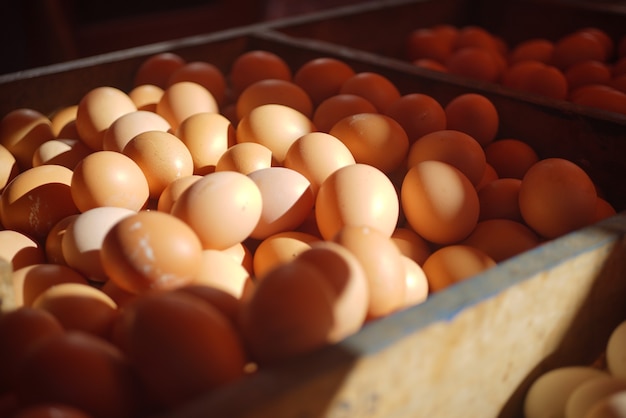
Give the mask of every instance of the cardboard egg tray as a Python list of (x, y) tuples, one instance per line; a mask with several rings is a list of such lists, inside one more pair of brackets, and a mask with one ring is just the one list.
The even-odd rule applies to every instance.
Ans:
[[(295, 69), (313, 57), (330, 56), (342, 59), (358, 71), (375, 71), (390, 78), (403, 94), (417, 92), (428, 94), (443, 103), (464, 92), (478, 92), (490, 98), (499, 110), (501, 125), (498, 137), (514, 137), (530, 143), (542, 158), (556, 156), (570, 159), (584, 167), (610, 202), (622, 213), (600, 223), (562, 237), (503, 262), (488, 271), (434, 295), (424, 303), (369, 324), (350, 338), (302, 358), (262, 370), (232, 385), (208, 394), (166, 416), (176, 417), (288, 418), (437, 417), (522, 417), (523, 396), (534, 379), (551, 368), (573, 364), (591, 364), (601, 356), (610, 332), (626, 317), (626, 147), (626, 118), (611, 114), (514, 92), (499, 87), (421, 70), (399, 58), (399, 42), (408, 30), (437, 23), (494, 23), (518, 37), (524, 36), (514, 28), (557, 36), (558, 25), (604, 25), (612, 31), (626, 27), (623, 16), (601, 9), (595, 14), (582, 5), (578, 8), (545, 1), (480, 2), (436, 0), (368, 3), (324, 12), (166, 42), (0, 76), (0, 116), (18, 107), (30, 107), (45, 113), (76, 102), (91, 88), (107, 85), (130, 91), (135, 70), (149, 55), (172, 50), (188, 60), (206, 60), (227, 71), (236, 57), (246, 50), (265, 49), (281, 55)], [(549, 20), (547, 10), (560, 7), (567, 8), (569, 19)], [(493, 2), (493, 10), (475, 9), (473, 5)]]

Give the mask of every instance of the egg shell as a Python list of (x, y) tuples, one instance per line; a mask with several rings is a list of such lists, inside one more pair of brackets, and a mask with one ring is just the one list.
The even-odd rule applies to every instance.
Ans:
[(306, 134), (315, 131), (315, 127), (312, 122), (307, 116), (296, 110), (287, 106), (279, 104), (265, 104), (252, 109), (238, 124), (236, 130), (237, 142), (254, 142), (262, 144), (271, 150), (273, 158), (281, 166), (289, 148), (297, 139)]
[(490, 219), (478, 222), (474, 229), (467, 238), (462, 241), (463, 244), (472, 246), (483, 251), (495, 261), (500, 262), (509, 258), (527, 251), (539, 245), (543, 240), (532, 230), (524, 224), (520, 222), (507, 219)]
[(11, 111), (3, 116), (0, 120), (0, 145), (4, 146), (13, 156), (16, 160), (19, 166), (20, 172), (32, 167), (32, 160), (34, 151), (43, 143), (47, 141), (55, 138), (50, 119), (41, 113), (33, 109), (25, 108), (19, 108)]
[(361, 113), (346, 117), (340, 120), (330, 129), (329, 134), (335, 136), (345, 144), (352, 154), (356, 162), (371, 165), (386, 173), (391, 172), (401, 164), (409, 149), (409, 141), (406, 132), (398, 122), (386, 115), (375, 113)]
[(215, 167), (215, 171), (235, 171), (244, 174), (248, 174), (259, 169), (271, 167), (273, 163), (272, 152), (269, 148), (259, 143), (253, 142), (245, 142), (235, 144), (227, 149), (220, 157), (217, 162)]
[(369, 288), (369, 301), (367, 311), (368, 319), (382, 318), (404, 307), (406, 296), (406, 284), (404, 266), (399, 249), (387, 234), (381, 232), (372, 227), (362, 226), (345, 226), (333, 237), (332, 241), (341, 245), (351, 252), (363, 267)]
[(420, 162), (431, 160), (441, 161), (449, 164), (460, 170), (471, 182), (475, 187), (480, 182), (483, 176), (486, 165), (486, 158), (482, 147), (478, 141), (468, 134), (457, 130), (445, 129), (447, 130), (436, 131), (425, 135), (412, 144), (408, 152), (407, 159), (407, 167), (410, 168)]
[(246, 288), (253, 285), (251, 277), (248, 271), (231, 255), (223, 251), (207, 249), (202, 251), (202, 257), (199, 271), (190, 284), (191, 285), (202, 285), (215, 287), (224, 291), (240, 299)]
[(113, 122), (105, 132), (103, 138), (102, 150), (107, 150), (121, 152), (129, 141), (138, 134), (149, 131), (161, 131), (166, 132), (171, 129), (170, 124), (161, 116), (153, 112), (142, 110), (138, 110), (121, 116)]
[(160, 195), (157, 202), (157, 210), (164, 212), (170, 213), (174, 203), (186, 189), (203, 177), (200, 175), (192, 175), (190, 176), (184, 176), (172, 181), (168, 184)]
[(166, 88), (161, 98), (157, 104), (156, 112), (167, 120), (174, 132), (182, 121), (194, 114), (207, 112), (212, 113), (219, 113), (219, 107), (217, 102), (211, 93), (204, 87), (197, 83), (189, 81), (182, 81), (171, 85)]
[(612, 375), (626, 380), (626, 320), (617, 326), (612, 332), (607, 343), (606, 350), (607, 367)]
[(83, 142), (78, 139), (54, 139), (45, 142), (38, 147), (34, 152), (32, 166), (34, 167), (46, 164), (60, 165), (73, 170), (77, 163), (92, 152)]
[(559, 158), (548, 158), (535, 163), (526, 173), (522, 181), (519, 193), (519, 201), (521, 213), (525, 223), (540, 235), (547, 238), (554, 238), (588, 225), (591, 221), (595, 212), (597, 193), (594, 184), (586, 172), (571, 161)]
[(103, 268), (100, 254), (104, 238), (113, 225), (128, 216), (136, 214), (136, 211), (127, 208), (102, 206), (94, 208), (81, 213), (68, 223), (62, 238), (61, 245), (64, 259), (68, 266), (76, 270), (89, 279), (98, 282), (106, 282), (108, 278)]
[(71, 183), (71, 191), (72, 199), (81, 212), (100, 206), (110, 206), (126, 208), (137, 211), (146, 206), (150, 192), (147, 178), (137, 163), (127, 156), (121, 153), (113, 151), (98, 151), (92, 153), (79, 162), (73, 172)]
[(134, 103), (126, 93), (119, 89), (108, 86), (101, 86), (93, 89), (86, 93), (79, 101), (76, 118), (76, 127), (82, 141), (91, 149), (95, 151), (103, 149), (103, 139), (106, 131), (114, 121), (125, 114), (136, 111), (137, 109)]
[(378, 112), (385, 113), (390, 105), (401, 97), (399, 90), (391, 80), (379, 73), (366, 71), (362, 72), (358, 72), (344, 82), (341, 87), (339, 93), (342, 94), (355, 94), (365, 98), (375, 106)]
[(342, 119), (348, 116), (363, 113), (377, 113), (378, 111), (374, 105), (370, 101), (365, 98), (355, 94), (336, 94), (326, 99), (316, 106), (314, 111), (312, 120), (317, 129), (322, 132), (328, 133), (335, 124)]
[(136, 106), (137, 110), (148, 111), (156, 113), (156, 107), (164, 92), (163, 88), (150, 84), (142, 84), (133, 88), (128, 94), (131, 99)]
[(236, 143), (236, 134), (235, 129), (231, 122), (223, 115), (216, 113), (200, 113), (191, 116), (182, 122), (176, 131), (176, 136), (183, 142), (190, 152), (193, 159), (194, 174), (203, 175), (215, 171), (217, 163), (221, 156), (232, 146)]
[(585, 418), (590, 409), (598, 402), (607, 397), (613, 394), (626, 391), (626, 380), (611, 376), (603, 376), (594, 378), (582, 383), (572, 391), (565, 405), (565, 416), (569, 418)]
[(402, 96), (390, 105), (385, 114), (391, 117), (401, 125), (407, 134), (410, 144), (412, 144), (424, 135), (433, 132), (447, 129), (447, 122), (445, 110), (439, 102), (429, 95), (418, 93), (411, 93)]
[(5, 228), (21, 232), (43, 242), (48, 233), (57, 222), (65, 217), (80, 212), (72, 197), (71, 186), (73, 173), (70, 169), (57, 165), (45, 165), (34, 167), (22, 172), (11, 181), (4, 189), (0, 200), (2, 216), (2, 222)]
[(468, 236), (475, 227), (479, 216), (479, 203), (477, 193), (471, 182), (460, 170), (449, 164), (439, 161), (432, 160), (421, 162), (410, 168), (403, 180), (400, 194), (403, 211), (411, 228), (421, 236), (431, 242), (441, 244), (450, 244), (460, 241)]
[(185, 144), (177, 137), (171, 133), (160, 131), (147, 131), (134, 136), (124, 147), (123, 154), (132, 159), (139, 167), (144, 174), (149, 186), (149, 195), (151, 199), (157, 200), (165, 188), (173, 181), (182, 177), (191, 176), (194, 172), (194, 162), (191, 153)]
[(64, 218), (57, 222), (49, 232), (46, 238), (44, 245), (45, 256), (48, 263), (55, 264), (68, 265), (63, 254), (62, 245), (62, 240), (69, 224), (73, 222), (80, 214), (74, 214)]
[(250, 275), (253, 275), (253, 254), (248, 246), (242, 242), (236, 244), (223, 250), (222, 251), (230, 255), (246, 269)]
[(397, 225), (399, 214), (399, 200), (396, 190), (388, 177), (380, 170), (370, 165), (357, 163), (345, 166), (332, 173), (320, 186), (315, 202), (315, 217), (322, 237), (327, 240), (332, 239), (338, 231), (346, 225), (362, 226), (368, 226), (378, 230), (390, 237)]
[(293, 82), (305, 90), (311, 99), (315, 107), (324, 100), (334, 95), (338, 94), (342, 84), (356, 73), (350, 65), (343, 61), (332, 57), (320, 57), (309, 60), (299, 67), (293, 76)]
[(298, 231), (286, 231), (274, 234), (262, 240), (257, 247), (253, 255), (253, 269), (255, 277), (259, 278), (263, 276), (270, 270), (278, 265), (292, 261), (301, 253), (310, 248), (312, 243), (321, 240), (317, 236)]
[(49, 288), (64, 283), (77, 283), (87, 285), (88, 281), (87, 278), (77, 271), (65, 265), (47, 264), (43, 260), (41, 263), (29, 265), (15, 270), (12, 277), (13, 287), (15, 294), (15, 301), (18, 306), (32, 306), (33, 303), (40, 294)]
[(10, 229), (0, 230), (0, 258), (6, 260), (11, 263), (13, 271), (30, 265), (44, 263), (46, 259), (44, 250), (39, 242), (28, 235)]
[(263, 239), (277, 233), (292, 230), (299, 226), (313, 209), (315, 198), (308, 179), (297, 171), (284, 167), (270, 167), (252, 172), (248, 176), (256, 185), (261, 193), (262, 205), (261, 215), (257, 224), (250, 234), (250, 238)]
[(304, 135), (296, 140), (290, 147), (285, 157), (284, 166), (294, 170), (305, 176), (309, 180), (314, 195), (316, 195), (319, 187), (328, 176), (338, 169), (347, 165), (356, 163), (355, 159), (346, 145), (337, 138), (329, 134), (322, 132), (314, 132)]
[(17, 161), (14, 156), (10, 153), (6, 147), (0, 145), (0, 194), (9, 182), (15, 177), (19, 174), (20, 170)]
[(256, 82), (245, 88), (238, 97), (236, 103), (236, 114), (239, 121), (250, 112), (254, 108), (264, 104), (280, 104), (295, 109), (309, 118), (313, 116), (313, 103), (307, 92), (302, 88), (296, 84), (290, 81), (277, 79), (264, 79)]
[(428, 281), (431, 293), (438, 292), (455, 284), (468, 279), (496, 265), (495, 261), (483, 251), (475, 247), (461, 244), (455, 244), (442, 247), (433, 252), (424, 263), (422, 267)]
[(139, 294), (150, 290), (171, 289), (190, 283), (196, 276), (199, 270), (202, 256), (202, 246), (200, 240), (193, 230), (181, 220), (169, 214), (156, 211), (141, 211), (135, 214), (125, 217), (113, 225), (104, 237), (100, 254), (104, 270), (110, 280), (114, 280), (118, 286), (130, 292)]
[(78, 107), (78, 105), (69, 105), (56, 110), (50, 115), (50, 119), (53, 132), (56, 138), (60, 138), (60, 134), (67, 129), (68, 125), (75, 123)]
[(565, 406), (569, 397), (575, 389), (585, 382), (595, 378), (608, 375), (605, 371), (587, 366), (566, 366), (550, 370), (540, 375), (530, 386), (526, 394), (523, 407), (524, 413), (527, 418), (540, 418), (548, 416), (565, 416)]
[(55, 285), (45, 290), (33, 301), (32, 306), (36, 308), (46, 310), (56, 317), (66, 330), (82, 331), (105, 339), (109, 337), (118, 308), (116, 303), (107, 295), (99, 289), (87, 284), (67, 282)]
[(186, 63), (172, 72), (167, 81), (167, 86), (183, 81), (190, 81), (201, 85), (209, 91), (215, 99), (219, 107), (223, 104), (226, 98), (227, 84), (225, 76), (219, 68), (212, 63), (201, 61), (193, 61)]
[(241, 173), (233, 171), (221, 171), (208, 174), (187, 188), (173, 205), (171, 213), (191, 226), (200, 239), (204, 249), (213, 249), (222, 250), (241, 242), (248, 238), (258, 223), (263, 209), (262, 194), (255, 182), (247, 176)]

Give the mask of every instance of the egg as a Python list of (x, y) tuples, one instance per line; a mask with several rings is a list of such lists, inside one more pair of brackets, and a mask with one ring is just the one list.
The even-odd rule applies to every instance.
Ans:
[(360, 113), (343, 118), (330, 129), (329, 134), (336, 137), (345, 144), (352, 154), (356, 162), (371, 165), (386, 173), (390, 172), (397, 168), (404, 159), (409, 149), (409, 142), (407, 134), (400, 124), (389, 116), (376, 113)]
[(55, 137), (50, 119), (41, 113), (33, 109), (25, 108), (11, 110), (0, 119), (0, 144), (10, 152), (17, 162), (20, 172), (32, 167), (33, 152), (43, 143)]
[(320, 57), (309, 60), (300, 66), (293, 76), (293, 82), (306, 91), (315, 106), (316, 106), (324, 100), (339, 93), (341, 87), (345, 81), (352, 77), (355, 73), (354, 69), (348, 64), (340, 59), (329, 57)]
[(125, 217), (136, 214), (136, 211), (127, 208), (103, 206), (90, 209), (81, 213), (70, 222), (64, 232), (61, 243), (63, 258), (67, 265), (76, 270), (92, 281), (101, 282), (106, 282), (108, 278), (104, 270), (100, 256), (104, 238), (113, 225)]
[(313, 103), (307, 92), (298, 85), (290, 81), (278, 79), (266, 79), (257, 81), (245, 88), (237, 98), (236, 107), (236, 114), (239, 121), (250, 112), (254, 108), (264, 104), (280, 104), (295, 109), (309, 118), (313, 116)]
[(34, 302), (41, 293), (52, 287), (65, 283), (75, 283), (87, 285), (88, 281), (86, 277), (77, 271), (65, 265), (48, 264), (43, 261), (38, 264), (34, 264), (19, 268), (14, 270), (12, 278), (12, 285), (14, 292), (15, 302), (17, 306), (32, 306)]
[(507, 219), (519, 222), (523, 222), (519, 204), (519, 192), (521, 185), (521, 180), (516, 178), (503, 178), (490, 181), (477, 190), (480, 208), (479, 221), (491, 219)]
[(163, 88), (150, 84), (141, 84), (143, 85), (138, 85), (131, 90), (128, 94), (131, 99), (136, 106), (138, 111), (149, 111), (156, 114), (156, 106), (162, 97), (164, 92)]
[(6, 186), (20, 171), (17, 161), (14, 156), (10, 153), (6, 147), (0, 145), (0, 192), (2, 192)]
[(138, 134), (149, 131), (159, 131), (168, 132), (171, 128), (170, 124), (161, 116), (153, 112), (142, 110), (138, 110), (124, 115), (115, 120), (105, 132), (103, 138), (102, 150), (107, 150), (121, 152), (129, 141)]
[(67, 265), (62, 248), (62, 240), (69, 224), (73, 222), (80, 214), (73, 214), (62, 219), (55, 224), (49, 232), (45, 240), (44, 245), (45, 256), (48, 263), (55, 264)]
[(206, 88), (216, 100), (218, 106), (222, 105), (226, 98), (227, 84), (225, 76), (218, 67), (208, 62), (200, 61), (188, 62), (173, 71), (167, 81), (167, 86), (184, 81), (189, 81), (194, 82)]
[(241, 298), (246, 288), (253, 285), (251, 276), (241, 263), (228, 253), (218, 250), (203, 250), (199, 273), (198, 272), (195, 277), (189, 285), (201, 285), (214, 287), (222, 290), (237, 298)]
[(479, 203), (477, 193), (472, 183), (462, 172), (453, 166), (444, 162), (433, 160), (418, 163), (409, 169), (402, 182), (400, 194), (403, 212), (410, 227), (426, 240), (440, 244), (451, 244), (466, 238), (476, 226), (479, 215)]
[(292, 81), (292, 73), (291, 69), (285, 60), (278, 55), (272, 52), (264, 50), (250, 50), (242, 53), (237, 56), (233, 62), (229, 71), (228, 76), (231, 85), (234, 91), (235, 98), (247, 87), (255, 82), (266, 79), (276, 79)]
[(173, 181), (182, 177), (191, 176), (194, 172), (194, 162), (191, 153), (185, 144), (177, 137), (171, 133), (160, 131), (147, 131), (134, 136), (124, 147), (123, 154), (132, 159), (139, 167), (143, 173), (148, 183), (150, 199), (157, 200), (165, 188)]
[(624, 356), (626, 344), (626, 320), (617, 326), (612, 332), (607, 343), (606, 350), (607, 367), (611, 374), (622, 379), (626, 379), (626, 356)]
[(617, 393), (626, 391), (626, 380), (611, 376), (601, 376), (589, 380), (582, 383), (573, 390), (568, 399), (565, 405), (565, 416), (568, 418), (585, 418), (587, 414), (596, 403), (609, 396)]
[(298, 172), (286, 167), (270, 167), (251, 172), (247, 175), (256, 185), (261, 193), (262, 206), (261, 213), (258, 223), (250, 234), (250, 238), (263, 239), (274, 234), (295, 229), (302, 224), (314, 206), (315, 198), (308, 179)]
[(385, 113), (390, 105), (401, 97), (401, 94), (396, 86), (390, 79), (379, 73), (365, 71), (356, 73), (342, 84), (338, 94), (355, 94), (365, 98), (375, 106), (378, 112)]
[(78, 105), (69, 105), (56, 110), (50, 115), (50, 119), (53, 132), (56, 138), (61, 138), (61, 134), (68, 129), (69, 126), (75, 123), (78, 107)]
[(484, 95), (476, 93), (465, 93), (457, 96), (447, 103), (444, 109), (446, 117), (446, 128), (452, 130), (457, 130), (468, 134), (473, 138), (483, 147), (490, 143), (496, 138), (499, 128), (499, 116), (498, 111), (492, 101)]
[(238, 124), (236, 130), (237, 142), (253, 142), (261, 144), (265, 146), (271, 150), (273, 158), (278, 164), (282, 164), (289, 147), (300, 137), (315, 130), (313, 123), (308, 117), (297, 110), (281, 104), (265, 104), (252, 109)]
[(45, 310), (54, 315), (66, 330), (82, 331), (105, 339), (109, 337), (118, 308), (116, 303), (102, 291), (88, 284), (67, 282), (52, 286), (40, 293), (38, 297), (33, 301), (32, 306), (36, 308)]
[(514, 256), (530, 250), (544, 241), (531, 229), (524, 224), (520, 222), (507, 219), (490, 219), (478, 222), (474, 229), (467, 238), (462, 241), (463, 244), (472, 246), (483, 251), (495, 261), (500, 262)]
[(80, 99), (77, 110), (76, 121), (76, 127), (82, 141), (91, 149), (95, 151), (103, 149), (103, 139), (106, 131), (114, 121), (125, 114), (137, 111), (135, 104), (126, 93), (119, 89), (108, 86), (101, 86), (93, 89), (88, 92)]
[(597, 402), (590, 408), (585, 418), (622, 418), (626, 416), (626, 390), (608, 396)]
[(397, 225), (399, 216), (399, 202), (398, 195), (390, 179), (380, 170), (370, 165), (356, 163), (340, 168), (331, 174), (320, 186), (315, 202), (315, 218), (323, 239), (330, 240), (346, 225), (361, 226), (368, 226), (377, 230), (390, 237)]
[(200, 284), (191, 284), (174, 290), (173, 292), (178, 292), (187, 293), (200, 299), (204, 302), (217, 309), (229, 320), (234, 328), (238, 331), (239, 313), (242, 304), (241, 300), (229, 293), (223, 290), (213, 286)]
[(181, 81), (167, 87), (164, 92), (156, 107), (156, 113), (160, 115), (170, 124), (171, 128), (175, 131), (183, 120), (197, 113), (219, 113), (219, 107), (216, 100), (210, 92), (204, 87), (197, 83), (189, 81)]
[(462, 281), (466, 280), (495, 266), (496, 262), (490, 256), (480, 249), (468, 245), (458, 244), (453, 244), (442, 247), (433, 252), (426, 260), (422, 267), (428, 281), (430, 291), (434, 293), (438, 292)]
[(123, 289), (137, 294), (152, 290), (176, 288), (190, 283), (196, 276), (199, 270), (202, 256), (202, 246), (200, 240), (194, 231), (181, 220), (172, 215), (157, 211), (141, 211), (135, 214), (125, 217), (113, 225), (105, 235), (100, 252), (102, 265), (107, 276)]
[(500, 178), (511, 178), (522, 179), (527, 170), (539, 160), (537, 152), (528, 144), (518, 139), (512, 138), (503, 138), (488, 144), (484, 149), (486, 160), (488, 164), (494, 168)]
[(401, 227), (394, 230), (391, 236), (392, 241), (397, 245), (401, 253), (407, 257), (408, 257), (417, 263), (421, 266), (432, 252), (432, 251), (428, 242), (413, 230), (407, 227)]
[(201, 113), (190, 116), (181, 123), (176, 131), (176, 135), (188, 149), (193, 159), (193, 174), (203, 175), (215, 171), (217, 163), (221, 156), (232, 146), (236, 144), (236, 134), (235, 129), (231, 122), (224, 116), (218, 113)]
[(497, 173), (493, 167), (488, 163), (486, 163), (485, 170), (482, 177), (480, 181), (476, 187), (477, 191), (478, 191), (487, 184), (494, 180), (498, 179), (499, 177)]
[(32, 237), (23, 233), (8, 229), (0, 230), (0, 258), (9, 262), (13, 270), (16, 270), (26, 266), (45, 262), (46, 258), (44, 250), (39, 242)]
[(595, 212), (597, 193), (593, 182), (584, 170), (571, 161), (559, 158), (548, 158), (535, 163), (526, 173), (523, 177), (519, 193), (519, 201), (521, 214), (526, 224), (540, 235), (546, 238), (555, 238), (569, 232), (590, 224)]
[(407, 167), (410, 168), (420, 162), (431, 160), (441, 161), (449, 164), (455, 167), (463, 173), (471, 182), (475, 187), (479, 183), (483, 176), (486, 165), (486, 159), (485, 154), (479, 142), (471, 136), (461, 131), (446, 129), (447, 130), (436, 131), (425, 135), (412, 144), (408, 152), (407, 159)]
[(253, 275), (253, 255), (248, 245), (242, 242), (236, 244), (221, 251), (230, 255), (246, 269), (250, 275)]
[(404, 265), (406, 289), (403, 307), (406, 308), (422, 303), (427, 299), (429, 292), (429, 284), (425, 273), (420, 265), (411, 258), (404, 255), (401, 258)]
[(36, 149), (33, 155), (32, 167), (35, 167), (46, 164), (53, 164), (63, 166), (73, 170), (77, 163), (92, 152), (83, 142), (78, 139), (54, 139), (45, 142)]
[(162, 88), (166, 88), (169, 79), (174, 72), (186, 64), (186, 60), (174, 52), (164, 52), (152, 55), (146, 58), (141, 64), (135, 73), (133, 81), (133, 86), (146, 85), (153, 85)]
[(38, 167), (34, 167), (22, 172), (11, 181), (5, 188), (0, 199), (2, 222), (5, 228), (21, 232), (41, 241), (45, 239), (48, 233), (57, 222), (67, 216), (78, 213), (79, 209), (72, 199), (71, 186), (73, 175), (71, 170), (65, 167), (57, 165), (43, 165)]
[(324, 100), (315, 108), (312, 120), (316, 128), (321, 132), (328, 133), (335, 124), (342, 119), (348, 116), (364, 113), (377, 113), (378, 111), (374, 105), (370, 101), (365, 98), (355, 94), (336, 94)]
[(113, 151), (98, 151), (92, 153), (79, 162), (75, 168), (71, 180), (71, 196), (76, 205), (81, 212), (100, 206), (110, 206), (126, 208), (137, 211), (146, 206), (150, 193), (148, 180), (139, 165), (129, 157), (121, 153)]
[(227, 149), (219, 158), (215, 166), (215, 171), (235, 171), (244, 174), (248, 174), (259, 169), (271, 167), (273, 164), (272, 151), (264, 145), (254, 142), (244, 142), (235, 144)]
[(181, 177), (170, 182), (165, 188), (160, 195), (157, 202), (157, 210), (169, 213), (171, 210), (174, 203), (186, 189), (194, 183), (203, 177), (200, 175), (190, 175)]
[(192, 228), (200, 239), (204, 249), (212, 249), (223, 250), (243, 241), (248, 238), (257, 225), (261, 217), (263, 207), (261, 191), (253, 180), (244, 174), (233, 171), (221, 171), (208, 174), (187, 188), (175, 202), (171, 210), (172, 214), (183, 221)]
[(402, 96), (394, 102), (390, 104), (385, 113), (399, 123), (403, 128), (407, 134), (410, 144), (412, 144), (421, 137), (429, 133), (446, 129), (447, 125), (447, 119), (445, 111), (441, 104), (431, 96), (419, 93), (411, 93)]
[(299, 231), (286, 231), (271, 235), (262, 240), (257, 247), (253, 255), (253, 269), (255, 277), (262, 277), (270, 270), (278, 265), (292, 261), (301, 253), (310, 248), (312, 243), (321, 240), (317, 236)]

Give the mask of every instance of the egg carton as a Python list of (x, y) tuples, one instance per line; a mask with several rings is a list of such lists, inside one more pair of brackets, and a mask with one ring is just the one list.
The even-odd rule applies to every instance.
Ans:
[[(523, 397), (531, 382), (544, 371), (566, 364), (591, 364), (600, 357), (610, 333), (626, 316), (626, 258), (626, 212), (544, 244), (532, 250), (505, 261), (489, 271), (431, 296), (422, 304), (367, 324), (361, 331), (342, 342), (300, 358), (261, 370), (231, 385), (210, 393), (162, 417), (260, 417), (405, 417), (432, 416), (521, 417)], [(403, 16), (403, 7), (425, 7), (431, 2), (379, 2), (304, 18), (259, 24), (155, 44), (0, 76), (0, 115), (19, 107), (30, 107), (46, 113), (77, 102), (90, 89), (106, 85), (130, 91), (136, 69), (147, 57), (160, 52), (175, 52), (187, 60), (206, 60), (226, 72), (239, 54), (256, 48), (271, 51), (286, 59), (293, 70), (314, 57), (329, 56), (342, 59), (358, 71), (375, 71), (391, 79), (402, 93), (422, 92), (444, 103), (462, 93), (479, 92), (494, 102), (501, 116), (498, 137), (515, 137), (530, 143), (542, 157), (556, 156), (570, 159), (584, 167), (609, 200), (620, 212), (626, 208), (626, 145), (624, 138), (626, 123), (620, 118), (510, 91), (497, 86), (426, 72), (394, 57), (340, 43), (331, 27), (344, 20), (347, 32), (359, 38), (347, 23), (359, 19), (360, 12)], [(429, 15), (426, 7), (421, 18), (437, 23), (448, 12), (461, 19), (468, 7), (466, 3), (445, 1)], [(300, 32), (305, 25), (317, 25), (316, 34)]]

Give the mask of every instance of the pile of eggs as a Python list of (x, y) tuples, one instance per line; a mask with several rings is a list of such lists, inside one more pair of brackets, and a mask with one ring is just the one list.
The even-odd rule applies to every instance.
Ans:
[(472, 25), (459, 27), (444, 24), (415, 30), (408, 35), (406, 42), (406, 56), (412, 62), (421, 67), (492, 83), (497, 83), (513, 89), (559, 100), (567, 100), (582, 105), (626, 115), (626, 36), (614, 41), (604, 30), (594, 27), (586, 27), (563, 36), (555, 41), (544, 38), (532, 38), (510, 46), (503, 39), (481, 27)]
[(326, 57), (309, 60), (294, 72), (282, 58), (268, 51), (255, 50), (242, 53), (226, 74), (208, 62), (188, 62), (172, 52), (148, 57), (137, 71), (134, 88), (129, 93), (107, 85), (90, 90), (76, 103), (46, 116), (33, 109), (16, 109), (0, 119), (0, 221), (0, 256), (11, 263), (13, 293), (4, 295), (0, 329), (0, 408), (25, 418), (39, 408), (65, 408), (96, 417), (134, 417), (171, 409), (262, 368), (339, 341), (358, 331), (364, 324), (422, 302), (430, 295), (536, 246), (616, 213), (585, 172), (572, 162), (557, 158), (541, 159), (523, 140), (498, 137), (499, 115), (493, 104), (482, 94), (461, 94), (444, 105), (421, 93), (401, 94), (392, 81), (375, 72), (356, 72), (342, 60)]
[(571, 418), (622, 418), (626, 416), (626, 320), (615, 328), (607, 341), (604, 359), (598, 366), (573, 365), (560, 367), (546, 372), (537, 378), (531, 385), (526, 395), (524, 403), (524, 417), (529, 418), (560, 417)]

